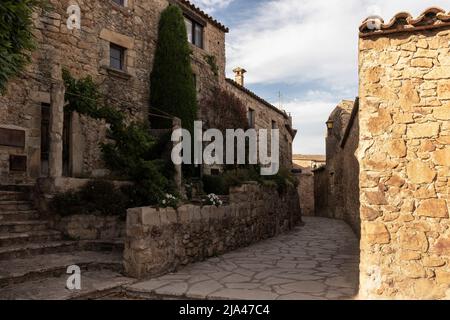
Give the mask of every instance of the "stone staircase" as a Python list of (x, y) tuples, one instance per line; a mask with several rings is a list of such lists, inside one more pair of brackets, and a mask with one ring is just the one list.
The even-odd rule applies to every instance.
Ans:
[[(121, 275), (123, 242), (119, 241), (106, 242), (102, 241), (75, 241), (65, 240), (61, 232), (50, 229), (51, 223), (41, 219), (31, 199), (32, 191), (32, 186), (0, 186), (0, 299), (71, 299), (88, 298), (92, 296), (101, 296), (102, 292), (110, 291), (121, 285), (131, 283), (132, 279), (126, 278)], [(82, 291), (70, 291), (66, 288), (67, 268), (72, 265), (80, 266), (82, 273)]]
[[(30, 186), (27, 193), (25, 186), (16, 188), (21, 191), (0, 190), (0, 259), (6, 252), (11, 253), (11, 247), (15, 247), (16, 257), (21, 257), (26, 256), (29, 252), (28, 245), (34, 246), (38, 243), (61, 240), (62, 236), (60, 232), (49, 229), (49, 221), (40, 220), (38, 212), (35, 209), (32, 201), (30, 197), (31, 193)], [(11, 185), (7, 189), (13, 189)]]

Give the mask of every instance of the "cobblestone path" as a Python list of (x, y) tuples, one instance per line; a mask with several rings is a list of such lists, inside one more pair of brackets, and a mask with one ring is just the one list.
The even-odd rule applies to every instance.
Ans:
[(319, 218), (304, 217), (305, 226), (297, 228), (292, 232), (228, 254), (189, 266), (175, 273), (125, 287), (127, 294), (134, 297), (147, 298), (238, 299), (272, 300), (277, 299), (299, 300), (322, 299), (353, 299), (358, 291), (359, 253), (357, 238), (348, 225), (341, 221)]

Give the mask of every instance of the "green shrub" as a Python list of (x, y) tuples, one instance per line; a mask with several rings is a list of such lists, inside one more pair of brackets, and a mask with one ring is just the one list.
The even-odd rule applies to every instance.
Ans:
[(36, 47), (32, 33), (32, 13), (34, 9), (43, 6), (44, 1), (38, 0), (2, 0), (0, 3), (0, 94), (5, 93), (6, 87), (8, 80), (23, 71), (26, 64), (30, 62), (30, 52)]
[(52, 211), (62, 216), (69, 216), (79, 214), (98, 214), (106, 216), (116, 216), (125, 217), (127, 208), (129, 208), (129, 200), (125, 194), (120, 189), (116, 187), (110, 182), (98, 180), (100, 181), (90, 181), (78, 191), (70, 191), (55, 196), (50, 205)]
[(206, 194), (227, 195), (229, 194), (229, 187), (230, 185), (228, 184), (223, 176), (214, 176), (207, 175), (203, 176), (203, 187), (204, 191)]
[(229, 194), (230, 187), (238, 187), (249, 181), (258, 183), (265, 186), (276, 188), (279, 193), (283, 194), (287, 192), (289, 188), (298, 188), (298, 179), (291, 173), (289, 169), (281, 168), (277, 174), (273, 176), (260, 176), (259, 166), (248, 165), (237, 168), (229, 167), (221, 176), (204, 176), (203, 183), (204, 192), (208, 194), (211, 193), (222, 195)]
[(59, 194), (55, 196), (50, 204), (51, 210), (58, 214), (62, 216), (69, 216), (79, 214), (86, 214), (87, 211), (81, 198), (78, 192), (69, 191), (65, 193)]
[[(151, 77), (151, 90), (150, 103), (151, 107), (158, 108), (166, 113), (181, 119), (183, 128), (188, 129), (192, 134), (194, 122), (196, 120), (198, 107), (196, 92), (191, 65), (191, 50), (187, 38), (187, 33), (182, 11), (179, 7), (173, 5), (166, 8), (161, 15), (159, 25), (159, 32), (152, 72)], [(165, 129), (173, 127), (170, 119), (152, 118), (152, 127)]]
[(235, 186), (239, 186), (246, 182), (252, 181), (259, 182), (261, 181), (261, 177), (258, 172), (257, 169), (252, 166), (247, 166), (247, 167), (228, 170), (224, 173), (224, 177), (226, 184), (230, 187)]
[(70, 111), (75, 111), (95, 119), (103, 119), (110, 124), (109, 136), (111, 143), (101, 143), (102, 157), (108, 169), (123, 178), (130, 179), (134, 182), (133, 188), (125, 188), (124, 192), (130, 200), (129, 207), (145, 206), (158, 204), (167, 193), (173, 193), (173, 182), (174, 168), (172, 162), (160, 159), (163, 152), (170, 140), (170, 135), (164, 136), (159, 140), (155, 139), (150, 133), (148, 122), (138, 123), (126, 123), (124, 113), (112, 107), (105, 106), (103, 99), (98, 87), (89, 76), (78, 80), (72, 77), (68, 70), (63, 70), (63, 76), (66, 87), (66, 100), (70, 101), (66, 108)]
[(277, 189), (280, 194), (282, 194), (286, 193), (289, 188), (297, 188), (299, 183), (297, 178), (293, 175), (289, 169), (285, 168), (280, 168), (279, 172), (276, 175), (272, 176), (268, 176), (264, 177), (264, 180), (269, 181), (276, 183)]
[(119, 216), (126, 214), (126, 210), (128, 207), (128, 200), (125, 196), (113, 183), (106, 181), (92, 181), (87, 183), (85, 187), (80, 190), (80, 196), (87, 207), (87, 211), (91, 213), (96, 212), (106, 215)]

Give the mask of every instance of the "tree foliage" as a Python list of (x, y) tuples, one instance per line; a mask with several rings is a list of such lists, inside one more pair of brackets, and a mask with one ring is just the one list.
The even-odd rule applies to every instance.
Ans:
[(35, 8), (43, 6), (43, 0), (2, 0), (0, 3), (0, 94), (5, 93), (8, 80), (21, 72), (30, 60), (30, 53), (35, 47), (32, 31), (32, 13)]
[[(197, 101), (196, 92), (191, 65), (191, 50), (187, 38), (186, 28), (181, 9), (175, 5), (171, 5), (162, 12), (159, 24), (159, 32), (158, 41), (155, 54), (153, 70), (151, 76), (151, 107), (159, 109), (182, 120), (183, 128), (190, 130), (192, 133), (194, 122), (196, 119), (198, 106)], [(152, 118), (152, 127), (164, 129), (171, 128), (172, 124), (170, 120), (166, 120), (157, 118)]]

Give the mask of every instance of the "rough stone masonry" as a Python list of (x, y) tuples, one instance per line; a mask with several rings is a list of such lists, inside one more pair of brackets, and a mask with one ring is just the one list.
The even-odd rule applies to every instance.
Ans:
[[(33, 13), (33, 34), (36, 39), (37, 48), (32, 54), (32, 62), (23, 73), (9, 82), (6, 95), (0, 97), (0, 135), (14, 135), (17, 139), (0, 139), (0, 184), (34, 183), (38, 177), (61, 176), (80, 178), (105, 177), (108, 173), (102, 160), (99, 144), (107, 139), (107, 123), (74, 113), (64, 115), (55, 108), (60, 105), (52, 93), (63, 96), (61, 88), (57, 88), (54, 80), (60, 80), (55, 71), (65, 67), (76, 78), (91, 76), (108, 104), (124, 112), (129, 121), (142, 121), (149, 118), (150, 77), (158, 36), (158, 25), (161, 12), (170, 4), (178, 4), (185, 16), (203, 26), (203, 43), (201, 48), (191, 44), (192, 53), (191, 60), (199, 100), (210, 94), (215, 86), (231, 90), (225, 75), (225, 35), (228, 29), (186, 0), (127, 0), (122, 6), (111, 0), (48, 0), (52, 10), (46, 11), (39, 10)], [(281, 132), (281, 163), (290, 166), (292, 141), (295, 135), (289, 115), (249, 93), (242, 85), (232, 90), (245, 102), (247, 107), (256, 110), (256, 128), (271, 129), (271, 121), (277, 122)], [(81, 30), (68, 30), (66, 22), (69, 16), (66, 8), (76, 3), (81, 9)], [(123, 69), (117, 69), (110, 65), (111, 45), (121, 47), (123, 54)], [(25, 163), (18, 170), (10, 161), (18, 157)], [(47, 150), (46, 137), (54, 147)], [(48, 119), (46, 112), (49, 108), (53, 116)], [(203, 120), (206, 115), (198, 115)], [(50, 133), (45, 129), (50, 125)], [(209, 60), (214, 61), (212, 66)]]
[(124, 258), (125, 271), (127, 275), (138, 278), (149, 278), (176, 270), (178, 267), (231, 251), (283, 233), (291, 230), (301, 222), (301, 218), (298, 194), (294, 188), (290, 188), (285, 194), (279, 194), (275, 187), (263, 187), (256, 184), (248, 184), (230, 189), (230, 204), (221, 207), (209, 206), (184, 205), (176, 210), (171, 208), (160, 209), (152, 208), (137, 208), (128, 210)]
[(361, 217), (362, 223), (360, 293), (362, 298), (429, 299), (450, 298), (450, 222), (449, 218), (450, 164), (450, 58), (449, 50), (450, 34), (450, 15), (442, 10), (434, 8), (428, 10), (416, 20), (406, 13), (399, 14), (388, 24), (382, 24), (380, 31), (370, 30), (367, 21), (361, 26), (359, 53), (360, 85), (360, 138), (359, 145)]

